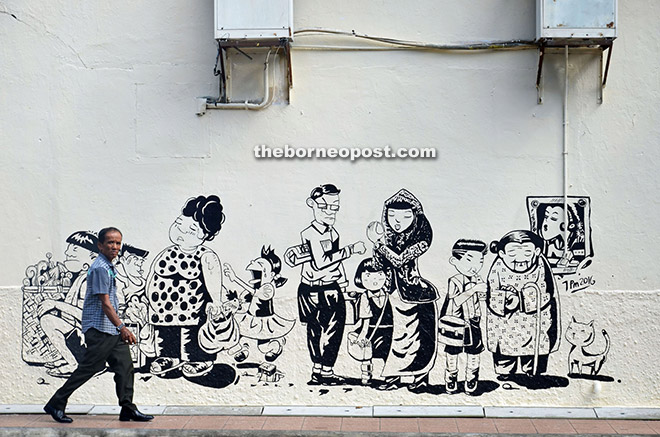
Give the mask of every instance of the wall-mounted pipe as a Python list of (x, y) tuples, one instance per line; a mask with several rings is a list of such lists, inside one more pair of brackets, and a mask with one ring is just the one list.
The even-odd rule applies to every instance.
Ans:
[(265, 94), (262, 100), (258, 103), (252, 103), (248, 101), (238, 102), (221, 102), (216, 99), (205, 97), (197, 98), (197, 109), (196, 114), (200, 116), (205, 114), (207, 109), (231, 109), (254, 110), (261, 110), (266, 108), (271, 105), (274, 93), (270, 84), (270, 71), (269, 60), (271, 53), (269, 49), (264, 65), (264, 90)]
[(569, 153), (568, 148), (568, 128), (569, 124), (568, 105), (568, 94), (569, 80), (568, 73), (569, 65), (568, 61), (569, 57), (569, 48), (567, 44), (564, 51), (565, 53), (565, 66), (564, 89), (563, 124), (563, 178), (563, 196), (564, 244), (563, 258), (566, 259), (568, 255), (568, 240), (569, 232), (568, 209), (568, 185), (569, 181), (568, 174), (568, 157)]

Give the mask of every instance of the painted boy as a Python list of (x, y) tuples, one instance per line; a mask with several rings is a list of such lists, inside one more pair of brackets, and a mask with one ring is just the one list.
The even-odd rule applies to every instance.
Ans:
[(480, 363), (480, 354), (484, 349), (480, 325), (481, 317), (480, 300), (485, 300), (486, 284), (479, 275), (487, 249), (486, 243), (478, 240), (459, 239), (452, 247), (452, 255), (449, 261), (459, 273), (449, 279), (447, 298), (441, 310), (441, 316), (452, 316), (466, 322), (466, 334), (461, 345), (445, 345), (446, 361), (446, 373), (445, 377), (446, 389), (447, 393), (456, 393), (458, 389), (458, 357), (461, 352), (466, 354), (465, 392), (471, 394), (475, 392), (477, 387)]

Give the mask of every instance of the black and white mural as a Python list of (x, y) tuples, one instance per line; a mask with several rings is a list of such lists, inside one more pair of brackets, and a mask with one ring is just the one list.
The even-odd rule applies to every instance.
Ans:
[[(261, 250), (242, 262), (221, 263), (222, 248), (213, 240), (221, 233), (227, 215), (219, 195), (198, 195), (172, 207), (172, 221), (167, 234), (170, 244), (158, 251), (124, 243), (117, 264), (120, 316), (136, 335), (139, 343), (131, 347), (137, 372), (155, 380), (181, 378), (191, 383), (219, 389), (232, 385), (287, 384), (322, 395), (335, 387), (348, 391), (357, 386), (378, 391), (406, 390), (412, 393), (481, 395), (496, 390), (544, 389), (568, 386), (571, 379), (614, 380), (603, 374), (612, 341), (606, 331), (574, 314), (567, 323), (561, 317), (560, 296), (582, 291), (596, 283), (588, 271), (595, 254), (591, 243), (590, 198), (584, 197), (529, 196), (526, 200), (529, 221), (500, 236), (475, 235), (457, 239), (450, 247), (443, 248), (446, 279), (432, 282), (420, 268), (420, 259), (426, 258), (433, 241), (433, 219), (425, 214), (421, 199), (405, 188), (383, 195), (383, 200), (370, 206), (383, 212), (362, 228), (351, 232), (359, 238), (340, 239), (341, 218), (350, 213), (341, 210), (341, 188), (331, 183), (311, 187), (300, 212), (309, 224), (283, 248), (260, 243)], [(70, 376), (85, 349), (80, 320), (86, 291), (86, 271), (98, 253), (96, 233), (76, 230), (67, 239), (62, 262), (50, 253), (26, 269), (23, 287), (22, 360), (29, 365), (44, 367), (43, 380)], [(286, 381), (288, 370), (280, 356), (307, 351), (293, 361), (307, 367), (305, 381)], [(561, 374), (549, 374), (549, 361), (568, 363)], [(296, 308), (283, 307), (282, 295), (296, 296)], [(341, 358), (344, 364), (338, 372), (336, 364)], [(292, 338), (294, 328), (303, 335)], [(297, 319), (281, 315), (297, 313)]]
[[(571, 346), (568, 358), (568, 376), (574, 378), (593, 379), (607, 381), (613, 381), (613, 378), (603, 375), (600, 373), (607, 359), (610, 348), (611, 341), (607, 332), (604, 328), (597, 335), (594, 324), (594, 320), (587, 322), (580, 322), (573, 316), (566, 330), (565, 338)], [(597, 347), (596, 343), (601, 343), (603, 346)]]

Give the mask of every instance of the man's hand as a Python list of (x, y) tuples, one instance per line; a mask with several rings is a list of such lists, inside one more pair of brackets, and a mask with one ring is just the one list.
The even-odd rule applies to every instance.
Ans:
[(124, 325), (121, 329), (120, 334), (121, 338), (124, 342), (130, 344), (128, 345), (136, 344), (137, 340), (133, 333), (125, 326)]
[(353, 253), (360, 254), (364, 254), (366, 251), (366, 247), (364, 243), (365, 242), (359, 241), (352, 245), (352, 249)]

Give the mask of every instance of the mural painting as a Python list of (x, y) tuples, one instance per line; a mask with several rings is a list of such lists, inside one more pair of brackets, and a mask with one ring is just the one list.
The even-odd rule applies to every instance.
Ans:
[(449, 279), (447, 295), (441, 309), (439, 323), (439, 341), (445, 345), (444, 350), (446, 357), (445, 384), (447, 393), (453, 394), (459, 392), (458, 377), (458, 356), (463, 352), (466, 356), (466, 361), (464, 391), (471, 395), (477, 390), (480, 362), (480, 355), (484, 350), (481, 327), (481, 303), (486, 301), (486, 283), (479, 274), (484, 262), (484, 257), (487, 251), (486, 243), (479, 240), (460, 239), (452, 247), (450, 262), (458, 273)]
[(78, 231), (70, 235), (67, 239), (66, 258), (64, 262), (54, 262), (50, 253), (45, 254), (47, 259), (27, 268), (23, 289), (23, 344), (22, 357), (25, 362), (32, 365), (41, 365), (46, 367), (48, 375), (55, 377), (68, 377), (77, 366), (78, 360), (84, 350), (81, 320), (83, 301), (86, 289), (86, 271), (98, 254), (97, 237), (93, 232)]
[(506, 234), (498, 241), (493, 241), (490, 246), (491, 251), (497, 255), (488, 274), (487, 300), (488, 306), (487, 327), (488, 349), (492, 354), (496, 372), (500, 380), (525, 380), (529, 378), (532, 386), (536, 385), (535, 376), (546, 373), (550, 353), (555, 352), (559, 347), (561, 331), (559, 304), (559, 296), (549, 264), (542, 253), (543, 247), (542, 238), (530, 231), (522, 230), (515, 230)]
[(337, 385), (344, 382), (344, 378), (334, 373), (333, 369), (339, 353), (346, 321), (346, 309), (344, 295), (348, 282), (342, 261), (356, 254), (363, 254), (367, 250), (362, 240), (346, 246), (340, 246), (339, 235), (334, 227), (337, 214), (340, 208), (340, 189), (331, 184), (325, 184), (313, 189), (305, 202), (312, 211), (314, 220), (301, 233), (302, 244), (308, 256), (300, 259), (301, 263), (300, 284), (298, 288), (298, 306), (300, 321), (307, 326), (307, 344), (312, 365), (310, 384)]
[[(444, 288), (434, 285), (420, 273), (419, 260), (433, 244), (433, 229), (420, 200), (405, 188), (383, 201), (381, 217), (365, 226), (369, 247), (361, 240), (342, 246), (335, 224), (340, 208), (340, 189), (331, 183), (314, 187), (305, 201), (313, 221), (300, 234), (300, 242), (282, 251), (267, 245), (245, 268), (245, 280), (209, 246), (225, 223), (225, 210), (218, 195), (188, 198), (168, 230), (170, 245), (156, 254), (147, 272), (144, 267), (150, 252), (125, 243), (116, 266), (120, 298), (120, 316), (140, 340), (132, 349), (136, 372), (160, 378), (183, 378), (195, 384), (221, 389), (247, 378), (250, 384), (279, 382), (287, 373), (276, 364), (286, 350), (287, 338), (298, 321), (303, 326), (310, 365), (308, 387), (323, 396), (332, 386), (351, 391), (350, 385), (388, 391), (404, 388), (413, 393), (481, 395), (497, 389), (538, 389), (568, 386), (569, 378), (548, 374), (548, 361), (557, 354), (563, 337), (570, 345), (566, 377), (614, 381), (600, 374), (610, 349), (610, 337), (604, 329), (597, 337), (593, 321), (584, 324), (574, 318), (564, 327), (560, 318), (560, 294), (582, 290), (596, 282), (586, 272), (593, 258), (590, 233), (590, 200), (586, 197), (570, 197), (568, 226), (564, 220), (563, 197), (527, 197), (531, 230), (515, 229), (489, 244), (479, 239), (460, 238), (446, 251), (454, 271)], [(86, 290), (86, 271), (98, 253), (96, 233), (79, 231), (68, 236), (64, 262), (53, 261), (51, 254), (26, 270), (23, 291), (23, 360), (30, 365), (43, 366), (49, 377), (66, 377), (75, 369), (84, 349), (81, 331), (81, 309)], [(297, 274), (297, 321), (278, 315), (277, 295), (291, 286), (290, 274)], [(351, 359), (356, 365), (345, 376), (334, 372), (339, 357)], [(483, 357), (487, 349), (493, 368), (497, 381), (484, 380)], [(355, 272), (347, 272), (343, 263), (351, 257), (359, 263)], [(432, 384), (429, 375), (433, 368), (440, 371), (442, 384)], [(481, 273), (488, 256), (493, 256), (485, 279)], [(573, 285), (588, 277), (587, 286)], [(282, 260), (292, 270), (286, 274)]]
[(568, 356), (568, 377), (575, 378), (592, 379), (606, 381), (614, 381), (612, 377), (599, 374), (607, 358), (610, 348), (611, 340), (606, 330), (600, 330), (604, 344), (603, 349), (599, 350), (593, 348), (596, 339), (596, 335), (593, 320), (587, 323), (577, 321), (573, 316), (566, 331), (565, 339), (571, 344), (571, 349)]
[(347, 339), (347, 351), (352, 358), (360, 363), (362, 385), (370, 385), (373, 381), (373, 359), (386, 360), (391, 347), (393, 330), (393, 314), (388, 292), (386, 288), (387, 280), (387, 275), (380, 266), (376, 264), (374, 258), (366, 258), (360, 262), (355, 274), (354, 282), (355, 286), (362, 290), (358, 295), (357, 299), (353, 301), (355, 306), (352, 312), (355, 316), (352, 323), (347, 319), (347, 324), (357, 324), (357, 329), (349, 333)]
[[(247, 304), (247, 311), (238, 312), (235, 316), (241, 337), (256, 341), (258, 349), (263, 355), (266, 361), (273, 362), (280, 356), (283, 351), (286, 336), (294, 326), (295, 321), (286, 319), (274, 313), (273, 299), (277, 288), (282, 287), (288, 280), (281, 276), (281, 260), (270, 247), (263, 246), (259, 257), (250, 262), (245, 269), (252, 274), (249, 284), (238, 278), (230, 265), (225, 263), (223, 267), (225, 276), (232, 282), (242, 288), (242, 294), (238, 297), (241, 303), (240, 308)], [(244, 348), (239, 351), (235, 357), (237, 361), (244, 361), (249, 354), (249, 344), (244, 342)]]
[(173, 378), (183, 376), (201, 384), (224, 383), (233, 382), (233, 369), (228, 366), (221, 366), (213, 372), (218, 352), (237, 346), (239, 337), (238, 327), (233, 316), (237, 308), (233, 302), (229, 302), (223, 294), (221, 262), (217, 254), (205, 245), (219, 234), (225, 218), (219, 196), (211, 195), (188, 199), (169, 229), (169, 239), (173, 244), (159, 253), (152, 264), (147, 281), (147, 297), (149, 301), (149, 320), (155, 331), (157, 357), (150, 365), (150, 373), (160, 377)]
[(384, 202), (381, 222), (372, 222), (367, 229), (368, 238), (373, 244), (373, 251), (376, 262), (386, 273), (389, 297), (393, 312), (393, 323), (392, 342), (382, 374), (386, 381), (377, 388), (381, 390), (397, 389), (405, 384), (410, 391), (421, 391), (428, 387), (428, 375), (435, 361), (437, 345), (437, 320), (436, 301), (439, 296), (436, 287), (421, 276), (418, 267), (418, 260), (429, 248), (433, 238), (431, 226), (423, 211), (421, 202), (406, 189), (402, 189)]

